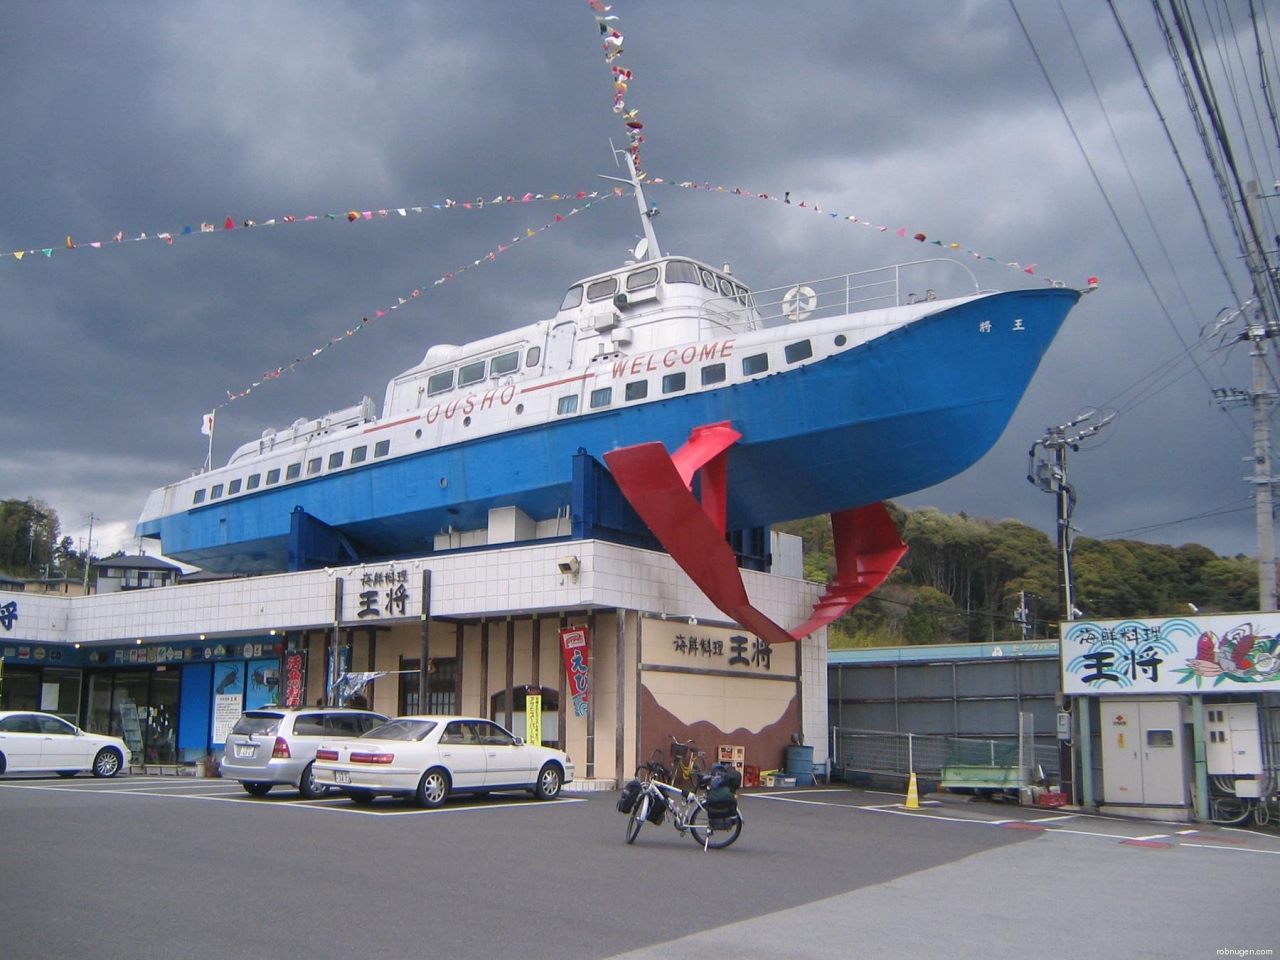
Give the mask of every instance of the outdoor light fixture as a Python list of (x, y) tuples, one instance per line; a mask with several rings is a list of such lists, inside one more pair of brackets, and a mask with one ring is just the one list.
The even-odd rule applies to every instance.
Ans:
[(578, 556), (570, 556), (562, 558), (557, 561), (557, 569), (560, 574), (570, 576), (576, 581), (580, 570), (580, 562)]

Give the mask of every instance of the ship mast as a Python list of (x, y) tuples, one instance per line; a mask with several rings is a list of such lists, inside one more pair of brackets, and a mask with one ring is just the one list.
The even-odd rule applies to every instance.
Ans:
[(632, 155), (626, 151), (614, 148), (615, 156), (621, 155), (625, 161), (630, 177), (626, 179), (604, 175), (599, 175), (604, 179), (626, 184), (632, 187), (641, 218), (644, 235), (644, 241), (636, 246), (635, 255), (637, 260), (653, 260), (662, 256), (651, 220), (659, 213), (656, 202), (651, 207), (647, 204), (641, 183), (641, 179), (637, 172)]

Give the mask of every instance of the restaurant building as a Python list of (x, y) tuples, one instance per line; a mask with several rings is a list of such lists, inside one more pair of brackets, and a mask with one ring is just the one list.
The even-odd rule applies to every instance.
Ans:
[[(529, 703), (541, 703), (541, 739), (569, 750), (581, 778), (625, 780), (654, 749), (691, 738), (713, 762), (720, 746), (739, 746), (738, 760), (767, 770), (782, 767), (787, 747), (801, 741), (826, 755), (826, 630), (797, 643), (771, 645), (732, 624), (710, 604), (667, 554), (600, 540), (559, 540), (272, 575), (121, 590), (80, 597), (10, 592), (0, 607), (0, 709), (46, 709), (91, 730), (125, 737), (139, 763), (206, 773), (240, 712), (270, 703), (292, 705), (342, 702), (355, 690), (384, 715), (457, 712), (491, 718), (524, 737)], [(741, 571), (754, 605), (778, 623), (805, 621), (821, 587), (800, 578), (800, 541), (774, 533), (772, 573)]]

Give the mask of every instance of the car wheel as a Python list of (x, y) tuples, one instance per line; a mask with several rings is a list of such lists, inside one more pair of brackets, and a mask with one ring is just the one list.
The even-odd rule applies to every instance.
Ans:
[(259, 797), (267, 795), (272, 788), (273, 784), (260, 782), (242, 782), (241, 785), (246, 792), (253, 796)]
[(100, 778), (107, 778), (114, 777), (120, 771), (122, 763), (122, 757), (118, 751), (108, 747), (100, 750), (94, 758), (92, 770), (94, 776)]
[(354, 803), (361, 805), (368, 805), (373, 803), (375, 796), (372, 792), (360, 790), (344, 790), (345, 795)]
[(62, 771), (57, 771), (59, 776), (65, 778), (72, 778), (77, 775), (78, 771), (72, 770), (66, 770)]
[(309, 763), (304, 769), (301, 775), (298, 790), (303, 799), (315, 799), (325, 796), (329, 791), (328, 785), (317, 783), (314, 777), (313, 763)]
[(0, 774), (4, 773), (6, 769), (6, 761), (4, 755), (0, 752)]
[(553, 800), (560, 794), (562, 786), (562, 774), (555, 764), (548, 762), (541, 769), (533, 793), (538, 800)]
[(423, 775), (416, 792), (416, 799), (418, 804), (426, 808), (437, 808), (444, 804), (448, 796), (451, 785), (448, 773), (440, 768), (432, 768)]

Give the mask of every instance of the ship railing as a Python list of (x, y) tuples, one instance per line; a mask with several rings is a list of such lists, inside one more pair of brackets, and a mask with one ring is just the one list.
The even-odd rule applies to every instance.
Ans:
[(752, 292), (747, 311), (734, 296), (707, 300), (701, 308), (701, 318), (706, 324), (739, 332), (804, 320), (840, 316), (882, 308), (973, 295), (981, 292), (977, 279), (967, 266), (948, 258), (933, 258), (807, 281)]

